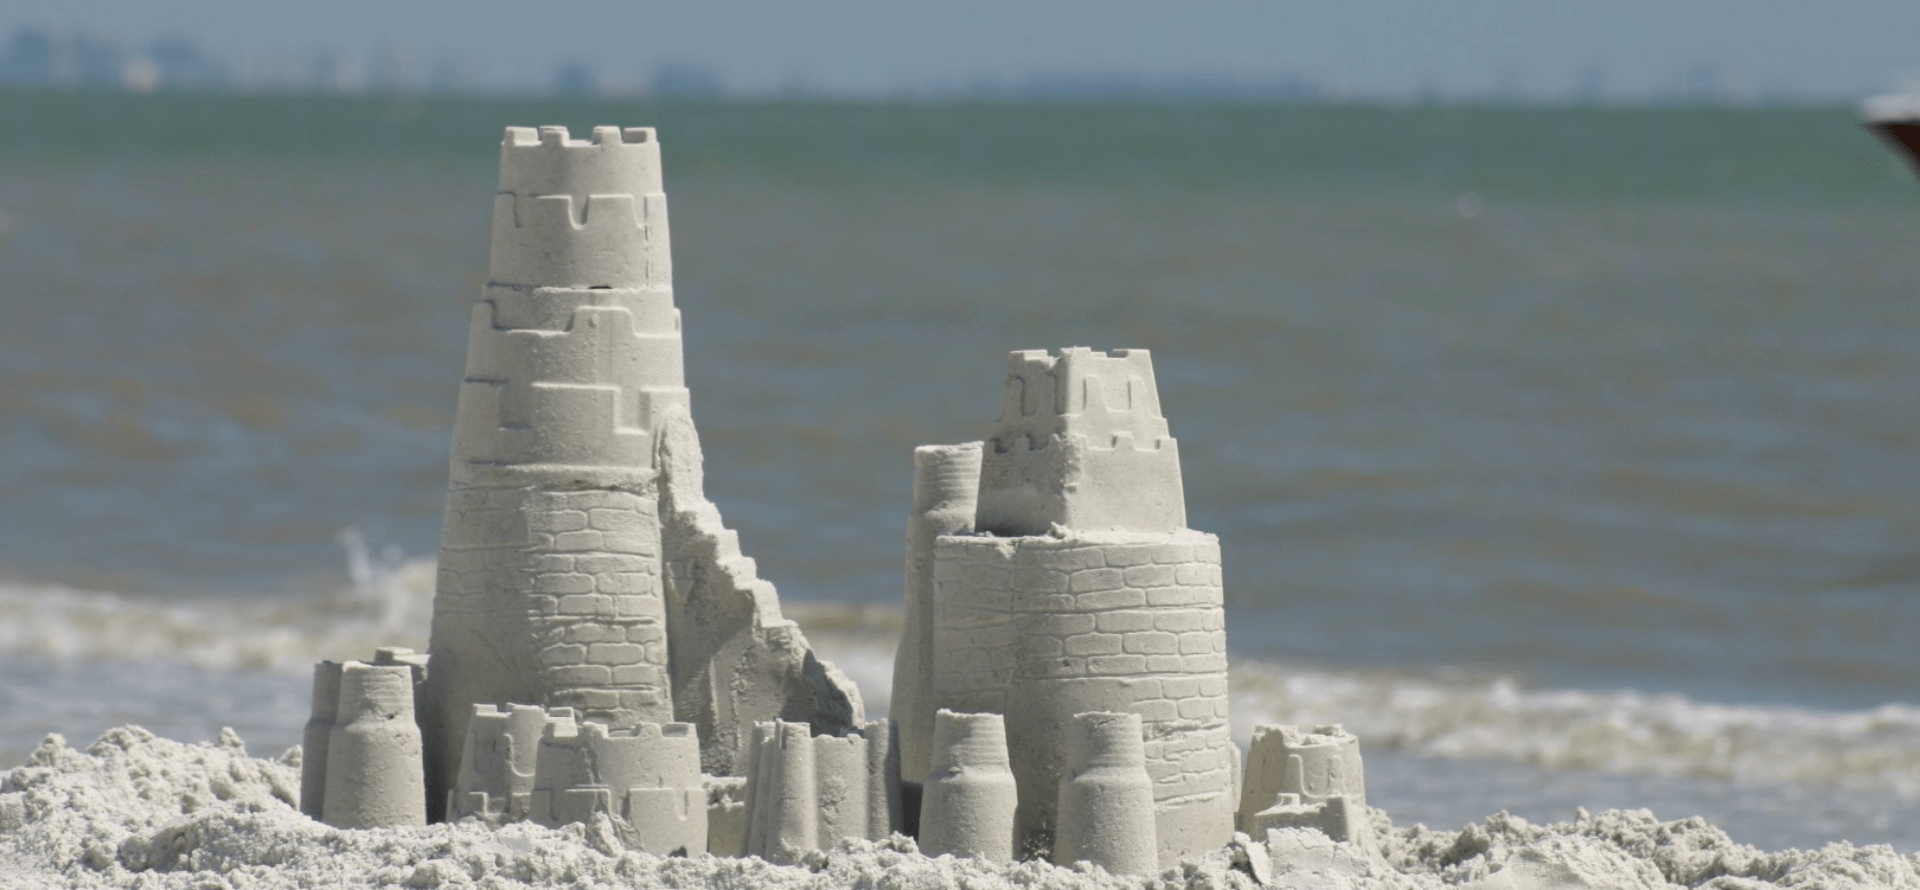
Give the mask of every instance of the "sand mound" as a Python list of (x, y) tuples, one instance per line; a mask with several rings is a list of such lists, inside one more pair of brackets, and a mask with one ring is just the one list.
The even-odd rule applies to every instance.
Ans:
[[(137, 888), (516, 887), (883, 888), (905, 890), (1024, 888), (1256, 888), (1246, 848), (1234, 845), (1148, 879), (1119, 879), (1097, 872), (1032, 862), (1006, 867), (918, 855), (911, 841), (849, 842), (795, 866), (775, 866), (756, 859), (665, 859), (625, 850), (608, 823), (551, 830), (524, 823), (493, 831), (473, 823), (422, 828), (342, 831), (318, 824), (297, 812), (298, 749), (272, 760), (251, 757), (231, 731), (214, 743), (191, 745), (163, 739), (135, 726), (111, 730), (83, 752), (52, 735), (21, 766), (0, 774), (0, 886)], [(1662, 823), (1645, 811), (1613, 811), (1542, 827), (1502, 814), (1456, 832), (1390, 828), (1383, 813), (1376, 816), (1384, 838), (1380, 858), (1319, 868), (1279, 869), (1274, 886), (1425, 889), (1445, 886), (1607, 888), (1709, 887), (1721, 890), (1772, 888), (1920, 888), (1920, 857), (1904, 857), (1889, 848), (1834, 844), (1817, 851), (1768, 853), (1731, 841), (1725, 833), (1699, 819)]]

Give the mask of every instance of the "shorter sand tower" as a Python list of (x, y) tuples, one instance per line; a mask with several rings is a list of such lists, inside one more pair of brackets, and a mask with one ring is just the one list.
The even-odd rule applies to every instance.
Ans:
[[(1123, 712), (1141, 717), (1146, 768), (1154, 789), (1158, 859), (1163, 864), (1221, 846), (1233, 832), (1236, 752), (1228, 736), (1227, 666), (1219, 544), (1214, 536), (1187, 528), (1177, 447), (1160, 409), (1150, 356), (1145, 350), (1012, 352), (999, 420), (980, 451), (971, 529), (959, 514), (972, 461), (965, 446), (924, 449), (917, 455), (916, 509), (909, 527), (907, 617), (894, 694), (907, 776), (916, 775), (922, 735), (937, 710), (1002, 714), (1019, 793), (1018, 850), (1022, 856), (1044, 855), (1053, 845), (1072, 716), (1087, 712)], [(913, 573), (930, 563), (931, 583)]]

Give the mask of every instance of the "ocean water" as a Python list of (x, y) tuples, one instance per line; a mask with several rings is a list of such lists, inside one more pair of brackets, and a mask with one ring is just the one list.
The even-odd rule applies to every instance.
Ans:
[(80, 741), (121, 722), (192, 740), (231, 725), (265, 754), (298, 741), (312, 661), (425, 642), (448, 441), (469, 308), (482, 283), (498, 136), (505, 124), (651, 124), (662, 132), (693, 409), (707, 453), (707, 490), (821, 651), (858, 679), (873, 711), (885, 708), (914, 445), (979, 438), (994, 418), (1007, 350), (1075, 345), (1152, 349), (1164, 408), (1181, 446), (1191, 526), (1220, 535), (1225, 555), (1237, 722), (1342, 722), (1363, 736), (1371, 800), (1403, 821), (1450, 828), (1504, 808), (1537, 820), (1618, 805), (1713, 819), (1740, 840), (1773, 848), (1847, 839), (1920, 851), (1920, 290), (1920, 185), (1843, 110), (1127, 106), (660, 105), (492, 100), (0, 94), (0, 762), (15, 763), (48, 731)]

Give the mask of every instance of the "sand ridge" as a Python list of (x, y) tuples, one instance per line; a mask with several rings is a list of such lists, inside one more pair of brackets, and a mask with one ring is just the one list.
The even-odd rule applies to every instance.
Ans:
[[(231, 730), (212, 742), (187, 745), (132, 726), (113, 729), (82, 750), (52, 735), (23, 764), (0, 774), (0, 886), (99, 888), (539, 887), (856, 888), (940, 888), (1053, 890), (1111, 888), (1258, 888), (1247, 846), (1237, 843), (1143, 878), (1117, 878), (1097, 870), (1030, 861), (1008, 865), (920, 855), (910, 840), (848, 841), (784, 867), (753, 858), (663, 858), (627, 850), (607, 818), (557, 829), (519, 822), (491, 830), (475, 822), (364, 830), (331, 829), (299, 813), (299, 748), (275, 758), (255, 758)], [(1503, 813), (1457, 831), (1392, 827), (1383, 811), (1375, 811), (1382, 851), (1377, 861), (1291, 869), (1283, 862), (1268, 886), (1364, 888), (1520, 887), (1615, 888), (1707, 887), (1715, 890), (1920, 887), (1920, 856), (1903, 856), (1888, 847), (1836, 843), (1814, 851), (1765, 852), (1736, 842), (1700, 818), (1661, 823), (1646, 811), (1581, 812), (1572, 821), (1539, 826)]]

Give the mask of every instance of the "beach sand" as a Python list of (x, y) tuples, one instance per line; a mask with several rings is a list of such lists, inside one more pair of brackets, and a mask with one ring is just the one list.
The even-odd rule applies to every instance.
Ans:
[[(909, 839), (848, 842), (791, 866), (717, 857), (663, 858), (624, 849), (608, 822), (551, 829), (521, 822), (494, 830), (474, 822), (371, 830), (333, 829), (299, 814), (299, 749), (274, 758), (254, 758), (231, 730), (212, 743), (183, 744), (132, 726), (113, 729), (82, 750), (52, 735), (21, 765), (0, 775), (0, 886), (102, 888), (536, 887), (825, 888), (1195, 888), (1260, 887), (1251, 858), (1264, 853), (1241, 837), (1221, 850), (1147, 878), (1117, 878), (1100, 871), (1031, 861), (1006, 866), (919, 855)], [(1920, 888), (1920, 856), (1903, 856), (1889, 847), (1834, 843), (1816, 851), (1766, 852), (1738, 843), (1702, 819), (1660, 822), (1646, 811), (1610, 811), (1545, 826), (1502, 814), (1455, 831), (1391, 826), (1388, 814), (1375, 810), (1380, 854), (1310, 869), (1279, 863), (1267, 886), (1352, 888), (1519, 887), (1586, 888)]]

